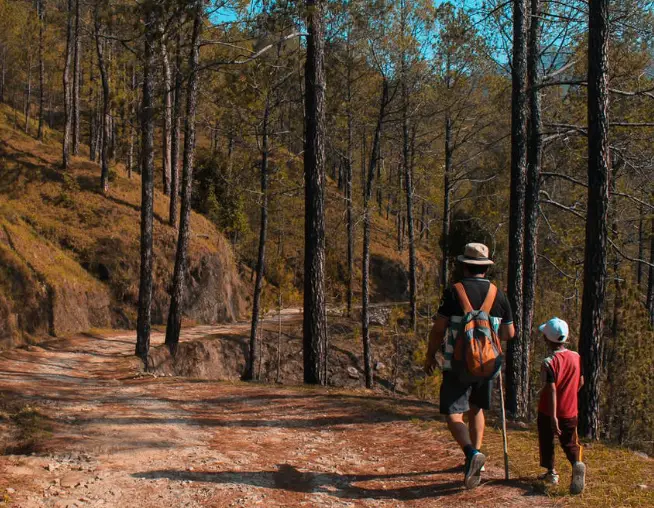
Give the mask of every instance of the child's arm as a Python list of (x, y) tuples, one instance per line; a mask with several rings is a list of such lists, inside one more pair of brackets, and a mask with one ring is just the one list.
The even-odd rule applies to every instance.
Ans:
[(556, 387), (555, 383), (547, 383), (546, 388), (550, 405), (552, 417), (552, 427), (557, 435), (561, 435), (561, 431), (559, 427), (557, 415), (557, 404)]
[(557, 435), (561, 435), (561, 433), (558, 422), (557, 413), (557, 406), (556, 385), (552, 375), (547, 366), (543, 363), (541, 370), (541, 380), (543, 384), (543, 390), (545, 394), (547, 402), (549, 403), (550, 413), (552, 416), (552, 428)]

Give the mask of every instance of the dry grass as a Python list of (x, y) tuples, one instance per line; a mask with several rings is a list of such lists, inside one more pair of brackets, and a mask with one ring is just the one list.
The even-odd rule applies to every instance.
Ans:
[[(558, 447), (556, 462), (561, 479), (560, 486), (549, 488), (535, 479), (544, 471), (539, 466), (537, 433), (531, 429), (527, 430), (508, 430), (508, 441), (511, 472), (512, 476), (532, 483), (535, 489), (567, 505), (592, 507), (643, 506), (654, 506), (654, 460), (641, 457), (632, 451), (600, 443), (594, 443), (585, 447), (583, 459), (587, 466), (587, 485), (584, 494), (578, 497), (571, 497), (568, 493), (568, 487), (571, 474), (571, 467)], [(503, 463), (503, 453), (501, 431), (491, 426), (487, 431), (484, 448), (492, 461), (500, 467)]]

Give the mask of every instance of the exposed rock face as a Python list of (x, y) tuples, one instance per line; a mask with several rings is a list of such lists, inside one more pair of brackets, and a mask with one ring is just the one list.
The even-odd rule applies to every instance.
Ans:
[[(113, 250), (111, 257), (103, 248), (93, 252), (91, 262), (84, 262), (84, 268), (67, 252), (38, 235), (28, 224), (15, 217), (12, 222), (0, 219), (0, 263), (3, 268), (0, 277), (0, 348), (21, 344), (27, 335), (42, 335), (63, 336), (94, 328), (108, 328), (114, 326), (128, 328), (134, 325), (136, 314), (137, 291), (125, 291), (123, 279), (134, 275), (138, 268), (138, 256), (131, 260), (121, 257), (121, 249)], [(244, 291), (230, 251), (197, 249), (192, 254), (187, 280), (185, 316), (197, 323), (208, 324), (236, 320), (245, 310)], [(164, 324), (167, 317), (169, 298), (166, 285), (172, 271), (172, 262), (163, 263), (160, 259), (155, 281), (153, 305), (153, 324)], [(174, 255), (174, 249), (168, 248), (169, 253)]]
[[(3, 248), (5, 257), (13, 258), (14, 269), (12, 271), (13, 282), (9, 287), (5, 286), (4, 301), (11, 301), (15, 318), (9, 318), (8, 325), (11, 337), (22, 331), (33, 334), (45, 331), (54, 336), (60, 336), (96, 327), (109, 327), (111, 322), (109, 309), (110, 300), (107, 288), (87, 274), (77, 263), (61, 250), (33, 233), (29, 225), (16, 218), (13, 223), (3, 222)], [(21, 295), (30, 294), (30, 301), (21, 301)], [(23, 291), (16, 291), (18, 285)]]
[(245, 312), (245, 301), (243, 297), (243, 287), (231, 259), (225, 256), (215, 255), (201, 258), (192, 266), (187, 276), (187, 283), (185, 297), (185, 313), (189, 318), (201, 323), (232, 322)]
[(402, 301), (408, 299), (408, 274), (407, 270), (403, 264), (397, 261), (378, 255), (373, 254), (371, 258), (371, 277), (373, 285), (371, 300), (375, 302)]

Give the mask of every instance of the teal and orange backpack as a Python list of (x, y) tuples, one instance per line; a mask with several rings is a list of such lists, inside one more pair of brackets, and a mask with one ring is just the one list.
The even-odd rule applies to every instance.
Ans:
[(497, 287), (491, 283), (486, 297), (480, 309), (474, 310), (467, 295), (463, 283), (458, 283), (453, 286), (464, 314), (455, 342), (454, 353), (452, 365), (462, 381), (469, 383), (491, 379), (499, 373), (503, 362), (503, 356), (500, 341), (496, 331), (492, 326), (490, 315), (497, 293)]

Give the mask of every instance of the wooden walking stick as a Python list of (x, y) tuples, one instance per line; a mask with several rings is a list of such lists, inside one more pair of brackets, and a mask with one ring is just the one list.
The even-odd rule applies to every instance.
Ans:
[(500, 370), (499, 377), (499, 381), (501, 404), (501, 418), (502, 428), (503, 446), (504, 458), (505, 480), (510, 480), (509, 466), (508, 445), (507, 440), (506, 421), (505, 404), (503, 384), (502, 374)]

